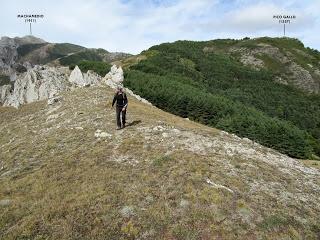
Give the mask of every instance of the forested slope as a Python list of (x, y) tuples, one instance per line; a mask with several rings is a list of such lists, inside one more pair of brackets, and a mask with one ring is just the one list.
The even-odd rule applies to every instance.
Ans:
[[(142, 54), (149, 56), (144, 60), (131, 66), (126, 71), (126, 85), (161, 108), (183, 117), (187, 117), (205, 124), (216, 127), (259, 142), (294, 157), (303, 158), (317, 158), (320, 154), (320, 95), (304, 91), (296, 85), (280, 83), (277, 79), (286, 75), (286, 68), (277, 67), (277, 55), (264, 61), (264, 65), (259, 68), (244, 63), (243, 56), (238, 52), (245, 47), (251, 49), (257, 48), (261, 52), (261, 48), (277, 49), (281, 52), (286, 52), (285, 58), (292, 64), (303, 61), (288, 52), (303, 51), (314, 59), (318, 59), (320, 55), (316, 50), (304, 48), (302, 43), (295, 39), (281, 39), (264, 38), (255, 40), (217, 40), (205, 42), (181, 41), (173, 43), (167, 43), (152, 47)], [(312, 65), (318, 64), (315, 60)]]

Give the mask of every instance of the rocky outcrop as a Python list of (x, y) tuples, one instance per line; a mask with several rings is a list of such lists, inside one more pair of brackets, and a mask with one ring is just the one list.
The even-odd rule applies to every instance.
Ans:
[(66, 90), (68, 86), (67, 77), (64, 73), (57, 68), (45, 66), (36, 66), (32, 69), (29, 69), (26, 73), (22, 74), (15, 82), (13, 91), (10, 95), (6, 95), (3, 105), (8, 106), (19, 107), (21, 104), (34, 102), (35, 101), (47, 99), (52, 97), (61, 91)]
[[(124, 77), (122, 68), (114, 65), (104, 79), (102, 80), (100, 76), (94, 72), (90, 70), (86, 73), (82, 73), (78, 66), (76, 66), (69, 76), (70, 71), (65, 67), (61, 67), (57, 68), (53, 67), (36, 65), (34, 68), (28, 69), (26, 73), (21, 74), (16, 80), (12, 89), (10, 85), (5, 85), (0, 87), (0, 103), (4, 106), (12, 106), (17, 108), (22, 104), (29, 103), (41, 100), (48, 99), (48, 104), (51, 105), (61, 100), (58, 94), (63, 91), (80, 87), (86, 87), (96, 85), (103, 83), (111, 87), (112, 88), (123, 87), (123, 81)], [(124, 88), (127, 93), (142, 102), (151, 105), (151, 103), (139, 96), (133, 93), (130, 89)]]
[(291, 62), (290, 66), (289, 64), (289, 69), (292, 74), (293, 75), (288, 76), (289, 82), (301, 89), (307, 92), (316, 93), (318, 93), (320, 89), (320, 81), (318, 81), (311, 75), (309, 71), (294, 62)]
[(82, 73), (78, 66), (77, 65), (71, 73), (69, 78), (69, 82), (76, 85), (81, 86), (85, 86), (86, 84)]
[(124, 81), (123, 71), (120, 65), (118, 68), (116, 65), (113, 65), (111, 68), (110, 72), (107, 73), (102, 81), (104, 83), (109, 86), (113, 88), (122, 87), (123, 87), (123, 79)]
[(89, 70), (87, 73), (83, 74), (77, 65), (71, 73), (69, 78), (69, 82), (73, 84), (77, 87), (84, 87), (97, 84), (101, 81), (101, 77), (97, 74), (94, 72)]
[(84, 78), (84, 80), (87, 84), (87, 86), (100, 84), (102, 78), (96, 73), (94, 71), (90, 70), (88, 70), (87, 73), (85, 73), (83, 74)]
[(0, 41), (0, 74), (5, 75), (10, 77), (14, 75), (15, 75), (14, 64), (16, 63), (18, 56), (17, 47), (18, 47), (17, 43), (13, 39), (6, 37), (2, 37)]
[(11, 85), (2, 85), (4, 86), (0, 86), (0, 104), (3, 104), (4, 102), (8, 97), (10, 95)]

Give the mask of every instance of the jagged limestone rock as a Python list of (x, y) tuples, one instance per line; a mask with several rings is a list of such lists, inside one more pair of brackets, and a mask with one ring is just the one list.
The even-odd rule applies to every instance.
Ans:
[(69, 78), (69, 82), (77, 86), (78, 87), (83, 87), (97, 84), (101, 81), (101, 77), (97, 74), (94, 72), (89, 70), (87, 73), (83, 74), (78, 66), (75, 66), (74, 70), (71, 73)]
[(86, 82), (85, 81), (82, 73), (78, 66), (75, 66), (75, 67), (71, 73), (69, 78), (69, 82), (78, 86), (86, 86)]
[(124, 81), (123, 71), (120, 65), (118, 68), (116, 65), (113, 65), (111, 68), (110, 72), (107, 73), (104, 78), (103, 81), (105, 84), (113, 88), (122, 87), (123, 87), (123, 79)]
[[(77, 65), (68, 78), (67, 76), (69, 72), (66, 67), (57, 68), (53, 67), (36, 65), (35, 67), (29, 69), (24, 73), (18, 76), (14, 84), (13, 92), (11, 89), (11, 85), (7, 85), (0, 87), (0, 103), (6, 106), (12, 106), (17, 108), (22, 104), (29, 103), (41, 100), (48, 99), (48, 104), (51, 105), (61, 100), (60, 98), (56, 95), (62, 91), (70, 89), (70, 87), (84, 87), (94, 85), (98, 85), (102, 82), (111, 87), (116, 88), (119, 86), (123, 87), (123, 71), (121, 67), (118, 68), (114, 65), (111, 70), (102, 81), (100, 76), (94, 72), (90, 70), (86, 73), (82, 73)], [(151, 105), (151, 103), (139, 96), (133, 93), (130, 89), (124, 88), (127, 93), (142, 102)]]
[(45, 66), (35, 66), (34, 68), (30, 69), (25, 73), (18, 77), (14, 84), (14, 88), (13, 92), (4, 99), (4, 106), (12, 106), (17, 108), (22, 104), (50, 98), (56, 95), (57, 93), (67, 89), (68, 83), (66, 80), (66, 77), (64, 73), (60, 72), (58, 68), (56, 68)]
[(88, 70), (87, 73), (84, 74), (84, 80), (87, 84), (92, 85), (96, 85), (100, 83), (101, 82), (101, 78), (98, 74), (91, 70)]

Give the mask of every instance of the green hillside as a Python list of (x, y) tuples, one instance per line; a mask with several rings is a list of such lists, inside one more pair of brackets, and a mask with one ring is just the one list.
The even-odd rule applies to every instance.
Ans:
[[(319, 52), (304, 47), (302, 43), (295, 39), (281, 38), (259, 38), (261, 39), (229, 40), (217, 40), (204, 42), (180, 41), (173, 43), (167, 43), (152, 47), (143, 54), (149, 57), (130, 67), (126, 72), (125, 84), (137, 93), (148, 99), (157, 106), (178, 115), (246, 137), (278, 150), (291, 156), (299, 158), (318, 158), (320, 154), (320, 96), (316, 94), (311, 94), (301, 90), (297, 86), (280, 84), (275, 80), (277, 76), (285, 76), (290, 74), (276, 61), (279, 54), (279, 62), (289, 65), (282, 59), (287, 58), (300, 66), (308, 66), (309, 61), (314, 60), (312, 67), (318, 67)], [(240, 60), (242, 56), (242, 49), (251, 49), (258, 48), (262, 46), (269, 46), (278, 51), (275, 56), (259, 54), (264, 66), (259, 69), (244, 65)]]

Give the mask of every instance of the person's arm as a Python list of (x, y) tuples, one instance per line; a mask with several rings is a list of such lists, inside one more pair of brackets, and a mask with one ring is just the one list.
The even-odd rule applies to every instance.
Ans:
[(123, 109), (126, 109), (128, 105), (128, 101), (127, 96), (128, 95), (124, 94), (124, 101), (125, 105), (124, 105)]
[(112, 106), (113, 107), (116, 101), (116, 98), (117, 94), (115, 94), (113, 99)]

